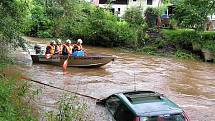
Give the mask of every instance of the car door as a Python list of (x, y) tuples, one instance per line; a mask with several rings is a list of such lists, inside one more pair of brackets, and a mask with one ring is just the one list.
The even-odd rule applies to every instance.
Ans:
[(118, 97), (114, 95), (114, 96), (109, 97), (106, 101), (105, 105), (110, 112), (112, 116), (114, 115), (120, 104), (120, 99)]
[(119, 121), (132, 121), (134, 117), (127, 107), (125, 107), (127, 106), (123, 104), (117, 96), (113, 96), (109, 97), (106, 101), (106, 106), (107, 108), (110, 112), (114, 119), (112, 120)]
[(128, 108), (125, 104), (121, 103), (118, 107), (118, 108), (115, 112), (114, 117), (116, 121), (133, 121), (134, 119), (134, 115), (133, 114)]

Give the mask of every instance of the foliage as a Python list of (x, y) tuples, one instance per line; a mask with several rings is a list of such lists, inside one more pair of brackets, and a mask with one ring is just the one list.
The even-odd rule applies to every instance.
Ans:
[[(162, 33), (164, 38), (163, 39), (163, 40), (165, 44), (164, 46), (166, 45), (170, 46), (169, 45), (175, 46), (176, 50), (175, 56), (181, 58), (185, 59), (188, 58), (193, 58), (194, 54), (198, 54), (199, 50), (204, 49), (215, 52), (215, 43), (214, 39), (215, 35), (215, 32), (197, 32), (193, 30), (187, 29), (181, 29), (179, 30), (163, 30)], [(192, 51), (196, 51), (197, 53), (192, 53), (194, 52)], [(199, 56), (201, 56), (200, 53)]]
[(37, 36), (43, 38), (51, 38), (52, 36), (51, 31), (49, 30), (45, 30), (47, 31), (39, 31), (37, 32)]
[(192, 50), (192, 41), (199, 41), (201, 37), (196, 31), (188, 29), (180, 29), (178, 30), (164, 30), (163, 29), (162, 34), (164, 38), (168, 43), (168, 44), (173, 45), (178, 49)]
[(178, 24), (177, 20), (172, 18), (171, 20), (170, 18), (170, 26), (172, 29), (176, 29), (177, 27), (177, 22)]
[(204, 30), (204, 27), (207, 21), (207, 16), (215, 12), (215, 1), (213, 0), (199, 0), (201, 1), (193, 0), (181, 0), (176, 3), (176, 7), (174, 17), (177, 21), (178, 20), (180, 26), (188, 28), (191, 28), (197, 30)]
[(208, 40), (215, 40), (215, 32), (200, 32), (201, 38), (203, 41)]
[(144, 15), (145, 13), (145, 16), (146, 22), (149, 28), (154, 28), (156, 25), (157, 18), (159, 15), (159, 9), (157, 8), (152, 8), (148, 7), (145, 11)]
[(22, 1), (24, 0), (1, 0), (0, 3), (0, 25), (0, 63), (3, 64), (7, 62), (11, 62), (13, 60), (8, 57), (8, 53), (12, 50), (13, 50), (18, 46), (24, 46), (24, 40), (20, 37), (21, 31), (25, 28), (25, 24), (24, 23), (28, 13), (29, 13), (28, 8), (27, 10), (30, 1), (28, 0)]
[(130, 24), (139, 25), (146, 23), (145, 22), (144, 18), (143, 17), (141, 9), (137, 7), (132, 7), (130, 8), (129, 8), (126, 10), (124, 15), (123, 16), (124, 20), (130, 23)]
[(134, 27), (130, 27), (129, 23), (123, 21), (119, 21), (119, 19), (111, 13), (101, 8), (97, 8), (97, 7), (91, 4), (81, 1), (79, 2), (75, 0), (57, 1), (59, 0), (49, 0), (45, 3), (40, 0), (34, 0), (34, 6), (31, 11), (32, 13), (30, 21), (34, 21), (29, 32), (27, 32), (29, 35), (41, 37), (56, 37), (76, 39), (81, 38), (87, 43), (90, 44), (110, 47), (121, 46), (133, 47), (137, 45), (137, 36), (139, 35)]
[(37, 117), (33, 115), (33, 112), (32, 107), (27, 100), (24, 100), (24, 99), (29, 93), (29, 84), (26, 82), (22, 80), (18, 80), (18, 78), (20, 78), (18, 74), (13, 74), (13, 77), (10, 73), (10, 77), (6, 77), (4, 74), (0, 73), (0, 114), (0, 120), (5, 121), (36, 121)]
[(206, 49), (207, 49), (207, 50), (215, 52), (215, 42), (213, 41), (207, 41), (203, 43), (203, 47), (201, 48)]
[(139, 48), (135, 51), (139, 52), (144, 53), (151, 55), (156, 55), (157, 51), (157, 48), (153, 46), (144, 46), (146, 47)]
[(11, 46), (19, 46), (22, 39), (19, 38), (20, 32), (22, 30), (23, 26), (24, 19), (28, 13), (28, 8), (27, 10), (28, 4), (28, 0), (25, 2), (21, 0), (2, 0), (4, 1), (0, 1), (0, 26), (0, 41), (5, 44), (9, 44), (9, 42)]
[(46, 115), (47, 120), (50, 121), (84, 121), (86, 120), (84, 116), (84, 111), (85, 113), (87, 106), (86, 108), (86, 104), (80, 104), (76, 101), (77, 97), (76, 96), (66, 95), (66, 94), (56, 103), (60, 106), (58, 106), (58, 110), (56, 111), (49, 111)]
[(177, 20), (175, 19), (170, 19), (170, 24), (177, 24)]
[(193, 54), (182, 50), (177, 50), (175, 54), (175, 55), (177, 58), (186, 59), (194, 59), (194, 58)]
[(136, 30), (137, 35), (136, 36), (138, 37), (136, 37), (138, 45), (139, 46), (144, 46), (145, 42), (148, 38), (147, 37), (146, 32), (148, 28), (148, 27), (144, 19), (142, 12), (140, 8), (136, 8), (132, 7), (128, 9), (125, 13), (123, 17), (125, 21), (126, 21), (131, 25), (130, 28), (134, 28), (132, 29)]

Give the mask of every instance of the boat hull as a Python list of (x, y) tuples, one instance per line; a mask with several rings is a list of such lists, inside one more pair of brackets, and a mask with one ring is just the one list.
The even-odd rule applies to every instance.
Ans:
[(76, 57), (68, 56), (70, 57), (63, 55), (53, 55), (51, 58), (47, 59), (46, 59), (45, 55), (31, 55), (31, 56), (33, 63), (45, 64), (49, 64), (53, 65), (62, 66), (65, 60), (68, 59), (68, 66), (77, 67), (99, 67), (104, 65), (114, 60), (115, 59), (112, 55), (100, 54), (95, 54), (91, 53), (93, 54), (88, 54), (88, 56), (80, 57)]

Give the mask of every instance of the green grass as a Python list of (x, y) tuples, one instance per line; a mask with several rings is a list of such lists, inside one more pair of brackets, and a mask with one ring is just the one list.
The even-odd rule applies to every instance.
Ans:
[[(9, 76), (5, 76), (1, 71), (0, 74), (0, 121), (36, 121), (37, 119), (38, 118), (34, 115), (32, 107), (29, 102), (29, 101), (24, 98), (28, 95), (29, 89), (29, 85), (28, 83), (24, 81), (19, 79), (20, 77), (20, 75), (18, 74), (14, 74)], [(2, 71), (2, 64), (0, 67)]]
[(57, 103), (58, 107), (58, 109), (54, 111), (50, 111), (46, 113), (46, 120), (49, 121), (87, 121), (91, 121), (90, 118), (85, 116), (85, 113), (87, 109), (87, 105), (84, 103), (82, 103), (78, 102), (77, 98), (78, 97), (67, 94), (64, 94), (59, 100)]

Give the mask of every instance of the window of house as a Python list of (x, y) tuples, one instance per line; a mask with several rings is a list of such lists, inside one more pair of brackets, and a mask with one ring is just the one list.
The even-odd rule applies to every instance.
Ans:
[(152, 5), (153, 1), (154, 0), (147, 0), (147, 5)]
[(134, 0), (132, 1), (136, 1), (138, 0)]
[(114, 8), (110, 8), (110, 11), (114, 16), (115, 10)]

